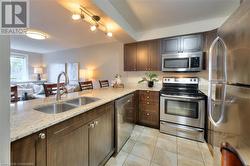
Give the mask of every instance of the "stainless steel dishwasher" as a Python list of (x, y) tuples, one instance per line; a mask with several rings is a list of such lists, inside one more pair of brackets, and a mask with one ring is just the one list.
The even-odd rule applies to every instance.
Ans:
[(134, 128), (135, 122), (135, 107), (134, 94), (129, 94), (115, 101), (115, 136), (116, 154), (122, 149), (122, 148), (131, 135)]

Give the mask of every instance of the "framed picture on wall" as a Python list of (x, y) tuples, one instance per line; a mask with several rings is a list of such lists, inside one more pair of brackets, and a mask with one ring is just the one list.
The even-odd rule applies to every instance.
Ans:
[(79, 78), (79, 73), (80, 63), (67, 63), (65, 64), (66, 68), (66, 72), (68, 75), (69, 79), (69, 83), (72, 84), (78, 84)]

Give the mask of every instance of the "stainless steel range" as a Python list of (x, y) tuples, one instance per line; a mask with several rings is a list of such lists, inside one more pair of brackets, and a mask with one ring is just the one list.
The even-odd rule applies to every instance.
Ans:
[(165, 133), (178, 136), (203, 142), (204, 140), (205, 113), (205, 107), (206, 109), (205, 103), (206, 97), (203, 93), (198, 90), (199, 79), (194, 77), (186, 78), (181, 78), (167, 77), (163, 79), (163, 87), (161, 91), (160, 102), (160, 131)]

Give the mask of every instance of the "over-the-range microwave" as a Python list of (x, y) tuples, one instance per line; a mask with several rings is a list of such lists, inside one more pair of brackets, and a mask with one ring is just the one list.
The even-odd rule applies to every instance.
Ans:
[(187, 53), (169, 54), (162, 54), (162, 71), (167, 71), (184, 72), (197, 72), (202, 70), (203, 66), (203, 52), (193, 52), (191, 53)]

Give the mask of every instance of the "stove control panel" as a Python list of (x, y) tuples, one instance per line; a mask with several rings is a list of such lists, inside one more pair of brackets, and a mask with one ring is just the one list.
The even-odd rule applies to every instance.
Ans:
[(180, 84), (199, 84), (199, 78), (195, 77), (163, 77), (163, 83), (167, 83)]

